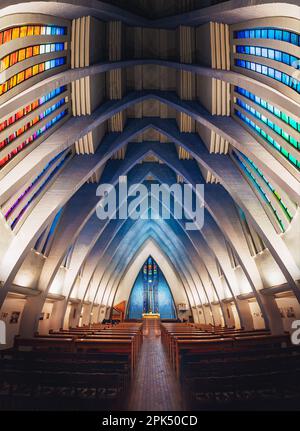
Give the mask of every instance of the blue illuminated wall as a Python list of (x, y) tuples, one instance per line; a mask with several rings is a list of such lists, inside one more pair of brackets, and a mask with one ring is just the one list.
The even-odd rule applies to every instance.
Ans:
[[(158, 265), (158, 275), (159, 279), (158, 284), (158, 309), (161, 319), (175, 319), (176, 317), (175, 305), (173, 299), (169, 286), (162, 272)], [(131, 292), (128, 305), (127, 312), (127, 318), (132, 319), (141, 319), (143, 312), (143, 291), (144, 287), (143, 276), (143, 267), (142, 267), (136, 279)]]

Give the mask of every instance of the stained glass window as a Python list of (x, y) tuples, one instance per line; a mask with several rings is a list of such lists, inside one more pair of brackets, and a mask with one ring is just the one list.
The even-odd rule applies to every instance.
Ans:
[(59, 36), (67, 34), (67, 28), (65, 27), (54, 26), (34, 25), (28, 25), (16, 27), (0, 32), (0, 45), (1, 45), (15, 39), (33, 36), (40, 35), (46, 35)]

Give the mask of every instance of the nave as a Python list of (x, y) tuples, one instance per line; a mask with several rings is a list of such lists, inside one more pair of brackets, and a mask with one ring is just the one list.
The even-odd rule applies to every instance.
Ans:
[(0, 410), (136, 411), (241, 410), (299, 410), (300, 280), (300, 0), (0, 0)]

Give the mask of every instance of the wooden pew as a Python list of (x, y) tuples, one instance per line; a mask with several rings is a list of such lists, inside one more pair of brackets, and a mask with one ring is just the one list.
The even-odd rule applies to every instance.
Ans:
[(119, 338), (111, 339), (75, 339), (75, 351), (85, 353), (93, 352), (98, 352), (121, 353), (125, 353), (129, 355), (130, 359), (131, 371), (131, 376), (135, 366), (135, 352), (133, 346), (132, 338), (130, 339), (123, 339)]

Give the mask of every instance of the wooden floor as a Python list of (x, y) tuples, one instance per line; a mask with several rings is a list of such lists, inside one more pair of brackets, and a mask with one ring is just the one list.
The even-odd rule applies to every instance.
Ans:
[(144, 331), (144, 340), (136, 371), (134, 375), (127, 409), (130, 411), (183, 411), (184, 407), (181, 395), (179, 383), (170, 366), (161, 342), (159, 326), (159, 321), (148, 320), (145, 324)]

